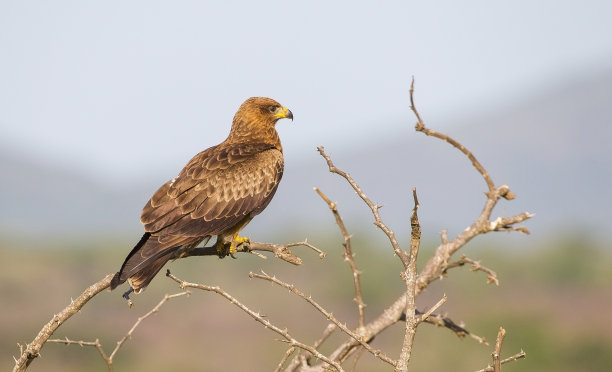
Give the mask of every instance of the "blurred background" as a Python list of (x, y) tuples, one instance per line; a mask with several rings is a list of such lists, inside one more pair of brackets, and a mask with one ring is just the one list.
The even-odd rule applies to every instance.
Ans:
[[(326, 322), (307, 305), (272, 286), (248, 279), (248, 272), (262, 269), (296, 285), (355, 327), (356, 314), (350, 270), (342, 260), (342, 238), (325, 203), (311, 190), (315, 185), (335, 201), (352, 235), (357, 264), (362, 269), (367, 318), (372, 319), (401, 293), (400, 266), (383, 234), (373, 227), (371, 213), (342, 179), (329, 173), (315, 147), (323, 145), (338, 167), (350, 173), (373, 201), (384, 206), (380, 214), (407, 249), (410, 231), (411, 187), (418, 188), (423, 236), (420, 263), (430, 256), (445, 229), (451, 238), (473, 222), (484, 205), (486, 186), (467, 159), (449, 145), (415, 132), (409, 100), (410, 81), (414, 76), (416, 105), (428, 127), (448, 134), (467, 146), (490, 172), (497, 185), (508, 184), (518, 198), (500, 202), (493, 215), (508, 216), (528, 210), (536, 216), (524, 224), (532, 234), (500, 233), (475, 239), (462, 252), (498, 272), (500, 286), (486, 285), (484, 275), (459, 268), (419, 297), (419, 307), (429, 307), (445, 293), (450, 297), (441, 311), (493, 343), (499, 326), (507, 328), (504, 357), (525, 349), (528, 358), (503, 368), (509, 371), (607, 371), (612, 364), (612, 261), (610, 212), (612, 112), (612, 3), (605, 1), (551, 1), (386, 2), (214, 2), (108, 1), (101, 3), (65, 1), (0, 2), (0, 228), (0, 363), (8, 369), (19, 352), (17, 344), (30, 342), (45, 322), (90, 284), (115, 271), (141, 234), (140, 210), (157, 187), (175, 175), (194, 154), (225, 139), (237, 107), (249, 96), (270, 96), (292, 110), (296, 120), (278, 122), (286, 159), (284, 179), (272, 204), (243, 231), (254, 240), (278, 243), (308, 240), (328, 253), (323, 261), (306, 249), (294, 249), (306, 262), (300, 267), (244, 255), (238, 259), (192, 258), (169, 265), (184, 280), (219, 285), (306, 343), (317, 339)], [(230, 304), (212, 294), (196, 293), (188, 298), (177, 298), (140, 326), (115, 359), (116, 370), (186, 371), (273, 370), (285, 351), (285, 345)], [(129, 310), (118, 292), (103, 292), (58, 331), (55, 336), (89, 340), (100, 339), (108, 353), (136, 320), (167, 294), (180, 290), (170, 281), (160, 276)], [(477, 370), (489, 363), (492, 348), (455, 337), (451, 332), (425, 325), (418, 329), (412, 363), (414, 370)], [(95, 349), (47, 344), (32, 371), (106, 370)], [(398, 356), (403, 325), (378, 336), (374, 345)], [(358, 370), (380, 370), (382, 365), (364, 355)]]

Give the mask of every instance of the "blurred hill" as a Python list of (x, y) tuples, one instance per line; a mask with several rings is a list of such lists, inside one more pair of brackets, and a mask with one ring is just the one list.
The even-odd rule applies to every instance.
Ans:
[[(527, 210), (537, 216), (526, 224), (534, 234), (546, 237), (558, 228), (585, 230), (604, 237), (610, 234), (606, 220), (610, 205), (607, 193), (612, 187), (612, 149), (605, 143), (612, 135), (612, 68), (581, 77), (568, 77), (567, 81), (538, 92), (530, 92), (501, 108), (481, 108), (472, 117), (452, 118), (440, 123), (427, 122), (428, 112), (420, 112), (429, 127), (449, 134), (469, 148), (490, 172), (497, 183), (507, 183), (519, 197), (513, 202), (503, 202), (496, 214), (507, 215)], [(343, 149), (326, 148), (337, 166), (350, 173), (373, 201), (383, 205), (382, 216), (391, 227), (400, 230), (408, 227), (407, 213), (412, 205), (410, 190), (416, 186), (422, 206), (420, 212), (424, 231), (433, 235), (446, 228), (451, 235), (463, 230), (481, 210), (486, 186), (466, 158), (447, 144), (413, 131), (414, 117), (401, 118), (406, 124), (402, 133), (383, 133), (366, 143), (347, 143)], [(6, 238), (62, 236), (66, 234), (140, 234), (139, 212), (149, 196), (178, 170), (159, 169), (160, 174), (136, 181), (120, 189), (106, 184), (103, 178), (93, 179), (81, 175), (78, 170), (62, 169), (60, 165), (29, 157), (27, 150), (6, 145), (0, 149), (0, 171), (4, 179), (0, 184), (0, 234)], [(318, 185), (332, 200), (337, 201), (350, 226), (371, 226), (369, 212), (343, 180), (329, 173), (323, 159), (314, 150), (296, 162), (293, 154), (287, 163), (285, 176), (276, 197), (266, 212), (246, 228), (256, 232), (258, 241), (278, 238), (278, 229), (294, 232), (301, 238), (309, 235), (313, 228), (334, 229), (327, 208), (311, 189)], [(321, 133), (320, 144), (325, 145), (325, 134)], [(417, 83), (416, 104), (419, 100)]]
[[(519, 196), (512, 202), (503, 201), (494, 213), (508, 216), (525, 210), (537, 215), (525, 225), (538, 237), (546, 238), (557, 229), (583, 230), (609, 236), (611, 229), (607, 218), (611, 205), (607, 194), (612, 188), (612, 150), (607, 142), (612, 135), (612, 69), (588, 77), (574, 78), (539, 92), (526, 92), (524, 96), (500, 109), (481, 108), (480, 113), (468, 118), (458, 118), (453, 124), (428, 122), (426, 112), (420, 112), (429, 127), (450, 135), (470, 149), (490, 173), (497, 185), (506, 184)], [(398, 228), (408, 228), (408, 213), (412, 205), (411, 188), (416, 186), (421, 204), (419, 214), (425, 231), (434, 232), (447, 228), (452, 235), (462, 231), (481, 211), (484, 201), (485, 183), (466, 158), (448, 144), (413, 131), (415, 118), (407, 117), (405, 133), (384, 133), (365, 144), (357, 144), (348, 150), (326, 149), (333, 159), (336, 166), (351, 174), (370, 198), (385, 207), (381, 210), (386, 222)], [(371, 220), (365, 207), (338, 176), (329, 174), (321, 158), (300, 167), (288, 166), (288, 174), (297, 173), (284, 184), (277, 204), (292, 204), (290, 190), (299, 190), (301, 185), (316, 185), (330, 192), (345, 214), (365, 213), (358, 218)], [(290, 218), (306, 222), (306, 216), (299, 213), (308, 206), (301, 204)], [(416, 106), (420, 102), (416, 85)]]

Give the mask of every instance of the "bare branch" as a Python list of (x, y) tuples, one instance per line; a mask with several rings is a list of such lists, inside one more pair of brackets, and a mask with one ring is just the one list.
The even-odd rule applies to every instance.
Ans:
[(82, 347), (87, 346), (91, 346), (95, 347), (107, 365), (109, 372), (112, 372), (114, 369), (112, 364), (112, 360), (108, 357), (98, 339), (92, 342), (90, 341), (77, 341), (69, 339), (67, 337), (63, 339), (50, 339), (46, 342), (51, 343), (62, 343), (66, 345), (70, 345), (74, 344), (78, 345)]
[(432, 314), (435, 311), (443, 304), (447, 301), (447, 297), (445, 293), (444, 296), (433, 306), (427, 311), (421, 315), (421, 317), (418, 323), (426, 321)]
[(161, 307), (169, 300), (178, 297), (191, 294), (187, 290), (182, 292), (176, 293), (171, 295), (165, 294), (161, 301), (152, 309), (144, 315), (138, 318), (137, 320), (131, 328), (123, 338), (117, 342), (117, 344), (109, 358), (111, 362), (114, 357), (123, 344), (130, 338), (135, 330), (141, 323), (143, 321), (152, 315), (158, 312)]
[[(318, 349), (331, 335), (338, 327), (333, 323), (329, 323), (324, 330), (321, 336), (318, 340), (313, 343), (313, 347)], [(300, 364), (301, 360), (305, 360), (310, 358), (311, 354), (303, 350), (302, 354), (295, 357), (285, 370), (286, 371), (292, 371)]]
[(326, 161), (330, 172), (335, 173), (346, 179), (348, 183), (352, 186), (355, 191), (371, 210), (375, 220), (374, 224), (386, 234), (392, 246), (395, 253), (401, 260), (405, 268), (408, 266), (408, 261), (409, 259), (407, 253), (401, 250), (393, 232), (383, 223), (378, 211), (380, 207), (372, 202), (350, 176), (350, 175), (335, 167), (329, 155), (325, 153), (323, 145), (316, 148)]
[(286, 329), (282, 329), (273, 324), (268, 320), (263, 318), (260, 314), (252, 310), (219, 287), (187, 282), (171, 274), (168, 269), (166, 275), (179, 284), (182, 289), (189, 288), (195, 288), (216, 293), (220, 295), (242, 310), (265, 327), (270, 329), (280, 335), (293, 347), (297, 347), (306, 350), (319, 359), (332, 366), (339, 372), (343, 372), (344, 371), (340, 364), (333, 360), (328, 358), (313, 347), (298, 341), (290, 335)]
[(468, 336), (471, 338), (484, 345), (488, 345), (488, 342), (484, 338), (474, 334), (463, 327), (458, 325), (451, 319), (440, 314), (430, 314), (423, 322), (442, 327), (446, 328), (452, 331), (460, 338), (465, 338), (463, 337)]
[(280, 372), (284, 364), (293, 353), (294, 352), (296, 348), (292, 346), (288, 349), (287, 350), (283, 356), (283, 357), (275, 369), (274, 372)]
[(443, 272), (444, 275), (446, 275), (448, 270), (456, 267), (460, 267), (466, 264), (471, 264), (471, 271), (481, 271), (487, 274), (487, 284), (492, 284), (499, 285), (499, 280), (498, 280), (496, 272), (491, 269), (481, 265), (479, 261), (477, 261), (470, 259), (464, 254), (462, 254), (461, 258), (457, 261), (449, 263)]
[(417, 280), (417, 294), (433, 281), (441, 277), (446, 269), (451, 256), (473, 238), (478, 235), (493, 231), (508, 230), (515, 230), (528, 233), (528, 229), (512, 226), (534, 216), (527, 212), (508, 218), (499, 218), (494, 221), (490, 221), (492, 211), (501, 197), (510, 200), (516, 198), (507, 185), (495, 187), (490, 175), (470, 151), (460, 143), (447, 135), (426, 128), (424, 123), (414, 103), (414, 78), (410, 90), (411, 108), (418, 121), (415, 126), (415, 130), (443, 140), (449, 143), (467, 156), (475, 168), (482, 176), (489, 190), (486, 194), (487, 199), (480, 216), (467, 228), (454, 239), (449, 242), (444, 234), (442, 244), (437, 248), (435, 253), (425, 265)]
[(40, 355), (40, 351), (45, 343), (58, 327), (59, 327), (68, 319), (75, 314), (92, 298), (105, 289), (109, 287), (112, 278), (115, 274), (109, 274), (104, 278), (86, 289), (86, 290), (59, 313), (54, 316), (41, 330), (32, 342), (28, 344), (16, 361), (13, 371), (25, 371), (31, 362)]
[[(319, 254), (319, 258), (325, 258), (325, 253), (305, 240), (304, 241), (285, 244), (275, 244), (255, 242), (248, 241), (237, 245), (236, 248), (236, 252), (249, 253), (255, 254), (255, 251), (271, 252), (278, 258), (295, 265), (300, 265), (303, 260), (299, 257), (294, 255), (289, 248), (297, 246), (305, 246), (312, 249)], [(218, 256), (217, 248), (214, 246), (196, 248), (186, 253), (181, 257), (200, 256)], [(264, 258), (266, 256), (258, 255), (259, 257)]]
[(405, 269), (403, 276), (406, 286), (406, 290), (405, 294), (406, 298), (405, 320), (405, 333), (401, 351), (396, 371), (403, 372), (407, 371), (408, 367), (407, 365), (410, 359), (411, 355), (412, 346), (417, 327), (420, 321), (416, 313), (416, 305), (415, 303), (416, 291), (417, 269), (416, 264), (420, 243), (421, 231), (417, 213), (419, 205), (416, 188), (413, 188), (413, 195), (414, 205), (410, 219), (411, 225), (410, 254), (407, 263), (402, 260), (405, 265)]
[(500, 359), (501, 354), (501, 350), (503, 342), (506, 332), (504, 328), (500, 327), (497, 337), (495, 347), (492, 356), (493, 362), (493, 366), (490, 365), (485, 368), (476, 372), (501, 372), (501, 365), (506, 363), (526, 357), (526, 353), (522, 350), (518, 353), (510, 357), (503, 360)]
[(336, 203), (332, 202), (319, 188), (315, 187), (314, 189), (318, 194), (328, 205), (333, 214), (337, 224), (344, 239), (344, 259), (348, 262), (353, 274), (353, 278), (355, 290), (355, 300), (358, 306), (358, 317), (359, 327), (362, 328), (365, 322), (365, 318), (364, 309), (366, 306), (363, 300), (360, 282), (360, 272), (357, 268), (354, 259), (354, 257), (351, 246), (351, 241), (350, 236), (338, 211)]
[[(526, 353), (522, 350), (520, 352), (508, 358), (501, 360), (502, 365), (516, 360), (521, 359), (526, 357)], [(476, 371), (477, 372), (494, 372), (494, 367), (490, 366), (487, 366), (486, 368)]]
[[(416, 130), (446, 141), (458, 149), (469, 158), (473, 165), (483, 177), (489, 189), (484, 207), (479, 218), (450, 242), (445, 231), (441, 235), (442, 243), (436, 250), (434, 254), (427, 262), (419, 274), (416, 282), (415, 297), (432, 282), (441, 277), (447, 268), (450, 257), (473, 238), (478, 235), (493, 231), (514, 229), (525, 233), (527, 229), (514, 227), (515, 224), (522, 222), (534, 216), (527, 212), (508, 218), (502, 218), (493, 223), (490, 219), (492, 211), (501, 197), (510, 200), (516, 198), (505, 184), (496, 188), (489, 174), (476, 159), (473, 154), (458, 142), (447, 136), (427, 129), (414, 103), (414, 81), (410, 91), (411, 108), (418, 120)], [(405, 294), (402, 294), (375, 319), (365, 326), (366, 334), (373, 336), (379, 333), (405, 316), (407, 301)], [(351, 178), (345, 173), (337, 169), (321, 146), (317, 149), (325, 159), (331, 172), (341, 175), (348, 181), (359, 196), (363, 199), (373, 212), (376, 219), (378, 207), (373, 204)], [(347, 357), (358, 344), (349, 340), (338, 347), (334, 353), (341, 358)], [(398, 246), (392, 234), (388, 234), (395, 252), (402, 257)], [(472, 337), (484, 343), (484, 339), (477, 336)], [(409, 260), (401, 260), (407, 264)], [(455, 333), (460, 334), (457, 327)], [(433, 320), (431, 315), (428, 320)]]
[(329, 320), (344, 332), (360, 344), (374, 356), (388, 363), (393, 366), (395, 366), (396, 362), (388, 357), (379, 350), (375, 350), (367, 343), (368, 339), (364, 339), (361, 334), (357, 334), (350, 330), (343, 324), (336, 319), (330, 312), (326, 310), (309, 296), (307, 296), (296, 288), (294, 285), (289, 284), (269, 275), (262, 271), (262, 274), (249, 273), (250, 278), (256, 278), (266, 280), (276, 284), (284, 288), (297, 295), (309, 303), (325, 316)]
[(494, 372), (501, 372), (501, 362), (500, 357), (502, 345), (506, 332), (504, 328), (500, 327), (497, 337), (496, 341), (495, 348), (492, 354), (493, 362)]
[(468, 157), (474, 167), (483, 177), (489, 189), (489, 192), (493, 192), (495, 186), (489, 174), (471, 152), (464, 146), (450, 137), (446, 135), (427, 128), (418, 112), (414, 102), (414, 77), (411, 82), (410, 95), (411, 109), (417, 118), (417, 122), (414, 129), (421, 132), (428, 136), (432, 136), (443, 140), (449, 143)]
[(67, 338), (61, 339), (51, 339), (46, 342), (54, 343), (63, 343), (67, 345), (75, 344), (81, 346), (94, 346), (98, 351), (106, 363), (109, 371), (113, 372), (113, 358), (124, 343), (126, 341), (131, 338), (135, 330), (143, 320), (158, 312), (161, 307), (170, 299), (185, 295), (189, 295), (188, 291), (181, 292), (171, 295), (166, 294), (158, 304), (151, 310), (144, 315), (138, 318), (135, 323), (127, 333), (117, 344), (109, 357), (104, 350), (98, 339), (92, 342), (90, 341), (75, 341)]

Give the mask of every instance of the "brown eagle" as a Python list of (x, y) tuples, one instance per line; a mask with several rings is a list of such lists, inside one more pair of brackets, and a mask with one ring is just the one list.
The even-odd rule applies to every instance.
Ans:
[(120, 270), (111, 281), (111, 290), (127, 280), (131, 287), (123, 296), (128, 296), (131, 291), (138, 293), (146, 287), (167, 261), (184, 255), (202, 242), (206, 243), (213, 236), (217, 237), (215, 245), (220, 256), (234, 253), (236, 244), (248, 240), (238, 236), (238, 232), (268, 205), (276, 191), (283, 173), (284, 162), (281, 143), (275, 125), (278, 120), (284, 118), (294, 119), (292, 112), (270, 98), (254, 97), (246, 100), (239, 108), (234, 117), (229, 135), (222, 143), (204, 150), (192, 158), (177, 176), (159, 188), (144, 207), (140, 218), (146, 232), (126, 258)]

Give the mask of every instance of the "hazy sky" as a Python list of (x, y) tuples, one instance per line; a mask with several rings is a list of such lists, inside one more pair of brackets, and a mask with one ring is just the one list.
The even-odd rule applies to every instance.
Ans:
[(607, 65), (612, 57), (612, 2), (608, 1), (374, 1), (370, 2), (344, 1), (179, 1), (0, 1), (0, 146), (28, 153), (30, 158), (87, 172), (111, 183), (130, 182), (163, 166), (178, 170), (192, 155), (225, 139), (235, 110), (246, 97), (261, 95), (275, 98), (294, 112), (295, 122), (281, 121), (279, 127), (287, 159), (316, 155), (314, 147), (343, 148), (353, 143), (406, 134), (415, 121), (409, 111), (408, 92), (411, 76), (417, 78), (417, 105), (428, 122), (452, 123), (453, 118), (500, 107), (554, 82)]

